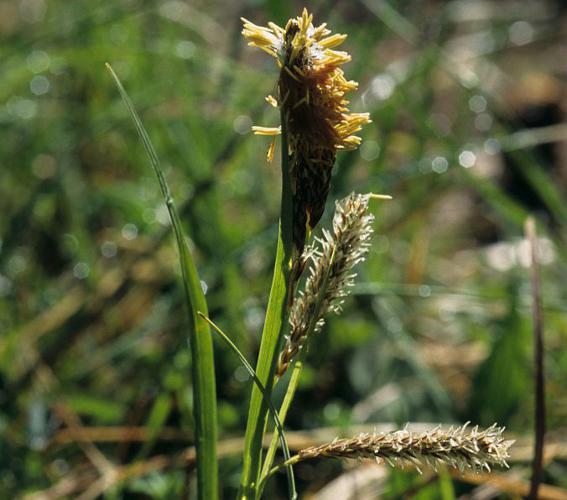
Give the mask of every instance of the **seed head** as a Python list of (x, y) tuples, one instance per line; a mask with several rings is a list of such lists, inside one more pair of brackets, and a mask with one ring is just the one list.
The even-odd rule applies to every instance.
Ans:
[(317, 238), (315, 244), (308, 247), (304, 255), (305, 260), (311, 261), (310, 271), (305, 283), (304, 291), (300, 292), (293, 304), (290, 314), (291, 332), (286, 338), (286, 342), (278, 363), (278, 375), (282, 376), (295, 356), (303, 346), (309, 334), (320, 330), (324, 324), (324, 316), (330, 312), (340, 313), (342, 301), (353, 284), (355, 275), (351, 272), (353, 267), (364, 259), (370, 247), (370, 239), (373, 231), (371, 226), (374, 219), (373, 215), (367, 213), (370, 195), (353, 194), (336, 203), (332, 233), (323, 229), (323, 238)]
[(429, 466), (437, 469), (441, 464), (461, 470), (471, 470), (478, 472), (485, 470), (489, 471), (492, 465), (508, 467), (506, 460), (509, 456), (508, 451), (514, 441), (505, 440), (503, 433), (504, 429), (493, 425), (489, 429), (479, 430), (476, 426), (469, 430), (467, 425), (445, 429), (439, 427), (427, 432), (412, 432), (406, 429), (388, 433), (364, 434), (348, 439), (336, 439), (330, 443), (301, 450), (293, 462), (322, 457), (331, 457), (349, 459), (373, 459), (384, 461), (393, 466), (400, 465), (414, 465), (419, 471), (421, 466)]

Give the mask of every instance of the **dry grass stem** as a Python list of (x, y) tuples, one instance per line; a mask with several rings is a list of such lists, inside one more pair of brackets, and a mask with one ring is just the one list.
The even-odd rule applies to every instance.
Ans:
[(293, 304), (290, 316), (291, 331), (288, 336), (278, 364), (278, 375), (282, 376), (295, 356), (301, 349), (311, 331), (318, 332), (324, 324), (324, 315), (330, 312), (340, 312), (343, 299), (347, 295), (356, 275), (351, 273), (352, 268), (364, 258), (369, 249), (372, 230), (373, 215), (367, 213), (368, 203), (372, 195), (353, 194), (336, 203), (332, 233), (323, 229), (323, 237), (316, 240), (315, 244), (306, 249), (305, 260), (311, 260), (310, 273), (305, 283), (304, 291), (300, 292)]
[(526, 237), (529, 243), (530, 253), (530, 274), (532, 294), (533, 314), (533, 328), (534, 362), (535, 366), (534, 375), (535, 397), (535, 430), (534, 453), (530, 492), (528, 499), (538, 499), (539, 482), (541, 482), (543, 473), (544, 441), (546, 428), (545, 383), (544, 354), (544, 332), (542, 308), (541, 283), (538, 262), (537, 238), (535, 220), (530, 216), (526, 221), (525, 226)]

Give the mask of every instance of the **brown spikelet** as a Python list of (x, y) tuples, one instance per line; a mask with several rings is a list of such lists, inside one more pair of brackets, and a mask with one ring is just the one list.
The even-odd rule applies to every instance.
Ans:
[(291, 460), (295, 462), (322, 457), (330, 457), (346, 459), (373, 459), (385, 462), (393, 466), (400, 465), (415, 466), (418, 470), (423, 466), (429, 466), (437, 469), (441, 464), (461, 470), (490, 471), (491, 466), (495, 465), (507, 467), (506, 459), (510, 457), (508, 451), (513, 442), (505, 439), (503, 435), (504, 428), (499, 428), (495, 424), (486, 430), (479, 430), (477, 426), (468, 430), (468, 423), (461, 427), (443, 429), (439, 427), (427, 432), (413, 432), (406, 429), (388, 433), (364, 434), (348, 439), (337, 439), (324, 445), (303, 449)]
[[(357, 83), (346, 79), (340, 66), (350, 60), (350, 54), (332, 49), (346, 40), (346, 35), (331, 35), (325, 24), (315, 27), (312, 23), (313, 17), (305, 8), (301, 16), (289, 20), (284, 28), (268, 22), (268, 27), (258, 26), (244, 19), (243, 34), (251, 46), (256, 46), (275, 57), (280, 70), (278, 85), (278, 98), (268, 101), (272, 104), (276, 103), (282, 110), (287, 132), (293, 197), (293, 238), (295, 253), (291, 282), (298, 280), (301, 273), (301, 257), (307, 237), (319, 221), (324, 211), (337, 151), (341, 149), (355, 149), (361, 141), (355, 134), (362, 126), (370, 121), (367, 113), (349, 113), (346, 93), (357, 88)], [(253, 127), (256, 134), (273, 135), (280, 133), (280, 128)]]

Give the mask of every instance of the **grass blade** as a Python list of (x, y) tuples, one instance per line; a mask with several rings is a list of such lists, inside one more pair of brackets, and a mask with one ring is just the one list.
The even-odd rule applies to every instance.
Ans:
[[(292, 195), (288, 161), (288, 152), (287, 133), (285, 127), (285, 120), (282, 115), (282, 160), (281, 164), (282, 182), (281, 215), (278, 234), (277, 251), (272, 282), (258, 359), (256, 367), (256, 373), (259, 380), (266, 389), (267, 396), (270, 397), (274, 381), (274, 377), (285, 320), (287, 313), (287, 301), (292, 245)], [(248, 415), (245, 442), (243, 469), (241, 483), (240, 498), (249, 500), (256, 497), (261, 464), (263, 435), (265, 431), (268, 408), (264, 397), (256, 385), (253, 386)]]
[(207, 322), (197, 314), (197, 310), (207, 313), (207, 305), (195, 265), (182, 229), (181, 222), (168, 185), (162, 171), (158, 157), (147, 133), (128, 95), (112, 67), (107, 63), (106, 65), (117, 87), (137, 130), (158, 180), (171, 220), (180, 256), (180, 263), (190, 319), (189, 341), (191, 350), (194, 399), (195, 439), (197, 458), (197, 486), (198, 498), (204, 500), (214, 500), (218, 498), (218, 476), (216, 450), (217, 427), (216, 387), (211, 333)]

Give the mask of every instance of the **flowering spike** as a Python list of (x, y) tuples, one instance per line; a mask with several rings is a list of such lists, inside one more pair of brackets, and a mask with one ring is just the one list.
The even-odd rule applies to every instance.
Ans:
[(295, 462), (322, 457), (330, 457), (348, 459), (374, 459), (385, 462), (393, 466), (400, 465), (413, 465), (419, 471), (422, 464), (436, 469), (442, 464), (462, 471), (469, 470), (480, 472), (484, 469), (490, 471), (492, 465), (508, 467), (506, 460), (509, 456), (509, 448), (514, 442), (503, 438), (504, 428), (499, 428), (495, 424), (482, 431), (475, 427), (467, 432), (466, 424), (461, 427), (445, 429), (438, 427), (429, 431), (416, 433), (406, 429), (387, 433), (371, 434), (363, 434), (347, 439), (335, 439), (329, 443), (301, 450), (292, 460)]
[[(283, 29), (270, 21), (267, 27), (258, 26), (245, 19), (242, 33), (251, 46), (258, 47), (274, 57), (280, 69), (277, 100), (269, 100), (270, 104), (281, 107), (288, 135), (293, 201), (293, 237), (295, 250), (293, 279), (297, 280), (301, 271), (300, 262), (306, 238), (319, 221), (323, 213), (329, 190), (331, 175), (337, 151), (357, 148), (362, 140), (354, 134), (365, 124), (370, 122), (368, 113), (349, 113), (346, 93), (357, 88), (356, 82), (347, 80), (340, 66), (351, 59), (348, 53), (332, 49), (345, 41), (346, 35), (334, 34), (323, 24), (317, 27), (313, 25), (313, 17), (305, 8), (300, 16), (289, 20)], [(269, 129), (257, 127), (254, 132), (268, 134)]]
[(318, 331), (324, 326), (324, 317), (328, 312), (340, 313), (342, 302), (354, 283), (354, 275), (350, 273), (353, 267), (364, 259), (370, 247), (370, 239), (372, 232), (373, 215), (367, 213), (370, 195), (362, 195), (353, 193), (342, 200), (336, 202), (332, 233), (324, 229), (322, 238), (316, 238), (318, 245), (309, 245), (300, 261), (303, 268), (309, 259), (311, 263), (304, 291), (299, 294), (292, 306), (289, 319), (291, 330), (279, 359), (277, 371), (278, 376), (282, 377), (295, 356), (303, 347), (309, 333)]

